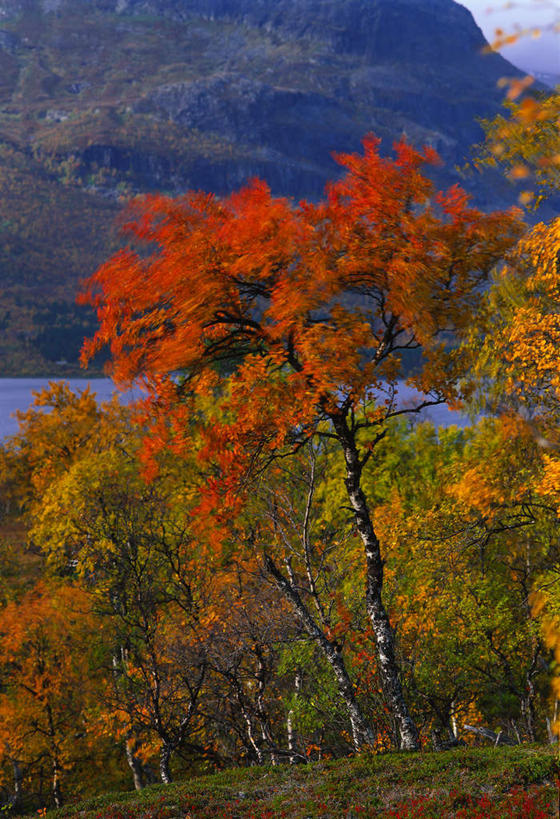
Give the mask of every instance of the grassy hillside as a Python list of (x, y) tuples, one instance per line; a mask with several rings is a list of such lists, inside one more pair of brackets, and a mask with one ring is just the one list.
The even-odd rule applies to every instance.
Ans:
[(557, 795), (558, 757), (553, 750), (534, 747), (458, 749), (441, 753), (368, 755), (304, 766), (238, 768), (172, 785), (147, 788), (139, 794), (131, 793), (110, 794), (47, 814), (53, 818), (78, 817), (82, 819), (185, 819), (240, 817), (287, 817), (294, 819), (307, 817), (354, 818), (361, 817), (520, 817), (529, 818), (555, 816)]

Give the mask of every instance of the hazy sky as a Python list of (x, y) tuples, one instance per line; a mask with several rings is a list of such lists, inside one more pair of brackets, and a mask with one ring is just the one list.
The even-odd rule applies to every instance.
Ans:
[(529, 35), (521, 36), (516, 44), (506, 47), (501, 51), (504, 57), (526, 71), (537, 71), (560, 74), (560, 31), (552, 32), (554, 24), (560, 24), (560, 0), (518, 0), (514, 2), (505, 2), (505, 0), (456, 0), (471, 11), (475, 19), (489, 41), (493, 39), (495, 30), (499, 28), (512, 33), (518, 28), (523, 29), (542, 28), (541, 37), (534, 38)]

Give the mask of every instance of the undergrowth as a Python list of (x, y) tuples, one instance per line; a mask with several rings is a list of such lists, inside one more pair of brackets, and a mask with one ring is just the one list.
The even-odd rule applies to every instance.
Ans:
[(502, 819), (509, 817), (540, 819), (557, 816), (560, 766), (553, 749), (533, 747), (460, 749), (441, 753), (362, 755), (353, 758), (325, 761), (306, 766), (238, 768), (166, 786), (154, 786), (137, 793), (109, 794), (46, 814), (53, 819), (76, 817), (83, 819), (282, 819), (311, 819), (318, 816), (336, 819), (359, 819), (363, 817), (384, 817), (388, 819)]

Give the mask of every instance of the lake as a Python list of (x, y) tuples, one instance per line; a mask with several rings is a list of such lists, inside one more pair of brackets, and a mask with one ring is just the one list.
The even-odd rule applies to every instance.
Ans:
[[(48, 386), (49, 382), (56, 379), (42, 378), (0, 378), (0, 440), (17, 432), (18, 428), (18, 420), (12, 415), (18, 410), (27, 410), (34, 400), (33, 392), (41, 390)], [(91, 391), (95, 393), (99, 402), (110, 400), (113, 394), (119, 392), (112, 381), (106, 378), (97, 379), (75, 378), (66, 380), (74, 391), (84, 390), (89, 386)]]
[[(17, 420), (13, 415), (16, 410), (26, 410), (33, 401), (33, 392), (46, 388), (51, 378), (0, 378), (0, 440), (17, 432), (18, 426)], [(91, 391), (95, 393), (99, 402), (110, 400), (113, 394), (119, 392), (110, 379), (98, 379), (76, 378), (67, 380), (73, 390), (83, 390), (90, 386)], [(424, 410), (420, 415), (421, 420), (429, 419), (437, 426), (447, 426), (454, 424), (465, 426), (469, 424), (469, 419), (460, 413), (450, 411), (446, 405), (441, 405)], [(402, 402), (411, 401), (417, 394), (407, 386), (401, 384), (400, 393)], [(126, 401), (134, 397), (134, 393), (126, 393), (122, 399)]]

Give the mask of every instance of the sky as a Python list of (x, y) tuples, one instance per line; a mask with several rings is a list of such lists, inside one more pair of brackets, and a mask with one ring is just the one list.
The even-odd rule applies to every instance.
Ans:
[(537, 27), (541, 29), (540, 37), (534, 37), (529, 34), (519, 37), (517, 44), (505, 46), (501, 51), (504, 57), (523, 70), (560, 75), (560, 30), (553, 31), (555, 25), (560, 26), (560, 0), (520, 0), (509, 2), (502, 0), (456, 0), (469, 9), (488, 40), (492, 42), (496, 28), (500, 28), (507, 33), (514, 33), (516, 29), (529, 30)]

